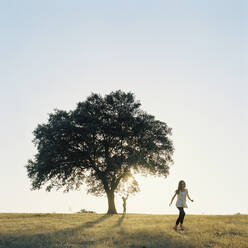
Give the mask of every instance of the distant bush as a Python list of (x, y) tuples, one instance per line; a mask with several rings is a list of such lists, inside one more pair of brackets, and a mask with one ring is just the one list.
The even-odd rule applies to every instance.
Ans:
[(76, 213), (88, 213), (95, 214), (97, 212), (93, 211), (91, 211), (84, 209), (82, 209), (78, 212)]

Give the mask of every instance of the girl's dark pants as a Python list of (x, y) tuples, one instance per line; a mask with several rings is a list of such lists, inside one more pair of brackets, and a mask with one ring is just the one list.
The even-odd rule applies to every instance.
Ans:
[(183, 224), (183, 222), (185, 214), (183, 207), (177, 207), (179, 210), (179, 216), (176, 222), (176, 225), (180, 224), (178, 223)]

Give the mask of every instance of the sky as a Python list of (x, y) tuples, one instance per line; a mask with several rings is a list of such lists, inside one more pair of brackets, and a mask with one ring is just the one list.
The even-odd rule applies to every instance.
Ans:
[[(75, 109), (77, 103), (85, 100), (92, 92), (104, 95), (116, 90), (131, 91), (142, 104), (142, 109), (153, 115), (159, 120), (166, 122), (172, 129), (172, 138), (175, 150), (169, 176), (165, 178), (144, 177), (136, 176), (142, 192), (128, 198), (127, 205), (127, 213), (177, 214), (175, 203), (169, 208), (169, 203), (180, 179), (185, 180), (190, 196), (195, 202), (188, 202), (187, 214), (223, 214), (248, 213), (247, 183), (248, 167), (247, 150), (248, 130), (247, 99), (248, 83), (247, 67), (248, 63), (248, 19), (247, 15), (248, 3), (244, 0), (211, 0), (207, 1), (189, 0), (175, 1), (119, 0), (93, 1), (37, 0), (9, 0), (0, 2), (0, 107), (1, 111), (0, 146), (0, 212), (61, 212), (70, 213), (85, 209), (103, 213), (107, 211), (107, 197), (96, 197), (86, 194), (86, 188), (82, 187), (80, 191), (65, 193), (61, 191), (31, 191), (31, 185), (25, 166), (28, 160), (33, 158), (37, 151), (32, 141), (34, 137), (32, 133), (39, 123), (46, 123), (49, 114), (58, 109), (69, 111)], [(122, 212), (122, 204), (120, 196), (116, 195), (116, 206), (118, 211)]]

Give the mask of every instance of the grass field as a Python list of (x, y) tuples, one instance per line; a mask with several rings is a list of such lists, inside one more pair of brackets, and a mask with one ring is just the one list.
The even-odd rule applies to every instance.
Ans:
[(103, 248), (171, 248), (186, 247), (190, 248), (194, 247), (199, 248), (221, 247), (248, 248), (248, 215), (209, 216), (207, 215), (186, 215), (185, 220), (185, 231), (175, 232), (172, 228), (176, 219), (177, 215), (156, 215), (128, 214), (124, 217), (121, 215), (116, 215), (110, 216), (98, 214), (0, 214), (0, 248)]

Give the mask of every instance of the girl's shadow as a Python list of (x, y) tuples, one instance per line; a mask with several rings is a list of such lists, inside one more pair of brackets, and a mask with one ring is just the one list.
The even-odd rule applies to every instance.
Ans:
[(123, 215), (119, 218), (118, 222), (112, 227), (117, 227), (121, 226), (122, 223), (125, 217), (125, 215)]

